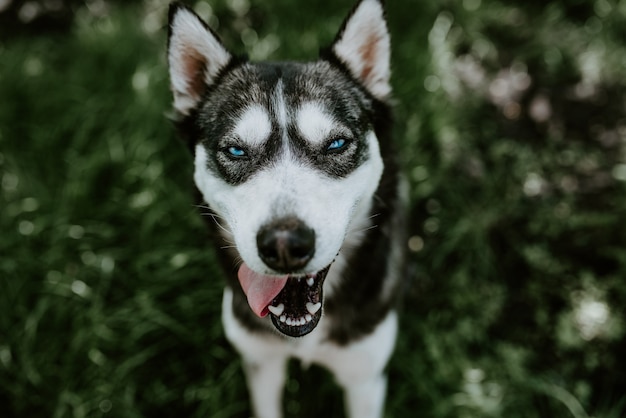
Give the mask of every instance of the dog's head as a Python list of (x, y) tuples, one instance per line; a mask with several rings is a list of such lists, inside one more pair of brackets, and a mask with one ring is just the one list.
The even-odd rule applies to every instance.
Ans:
[(270, 314), (274, 325), (287, 336), (302, 336), (313, 330), (322, 315), (322, 284), (332, 263), (350, 238), (369, 226), (372, 200), (384, 169), (375, 128), (375, 103), (385, 102), (390, 94), (389, 69), (390, 41), (380, 0), (362, 0), (349, 15), (330, 48), (322, 53), (320, 60), (310, 63), (251, 63), (233, 56), (200, 18), (185, 6), (174, 4), (170, 9), (168, 56), (175, 111), (190, 132), (195, 156), (195, 183), (222, 228), (224, 239), (235, 247), (242, 261), (238, 276), (251, 308), (259, 316)]

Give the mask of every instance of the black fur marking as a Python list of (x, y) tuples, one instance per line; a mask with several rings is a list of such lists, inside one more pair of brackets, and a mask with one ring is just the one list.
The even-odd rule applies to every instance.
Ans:
[[(385, 284), (383, 280), (386, 276), (390, 262), (396, 262), (389, 257), (389, 251), (393, 242), (406, 242), (404, 227), (406, 214), (399, 195), (399, 175), (395, 149), (391, 134), (392, 121), (390, 105), (374, 99), (373, 106), (374, 110), (372, 122), (377, 136), (384, 164), (384, 171), (374, 199), (374, 203), (371, 213), (377, 226), (369, 230), (363, 241), (363, 245), (348, 258), (350, 268), (346, 270), (340, 284), (335, 290), (332, 297), (327, 298), (325, 305), (327, 316), (340, 319), (331, 323), (330, 339), (340, 344), (345, 345), (372, 332), (385, 317), (388, 312), (398, 306), (399, 298), (399, 289), (402, 284), (404, 265), (397, 265), (400, 274), (395, 283)], [(390, 299), (384, 300), (379, 297), (384, 286), (391, 285)], [(405, 260), (402, 253), (400, 259)], [(400, 251), (406, 251), (403, 246)]]
[[(341, 71), (323, 61), (311, 64), (289, 63), (232, 63), (219, 77), (219, 82), (209, 87), (200, 106), (192, 111), (190, 117), (182, 121), (181, 126), (186, 130), (192, 149), (198, 141), (207, 148), (209, 157), (207, 164), (208, 169), (221, 176), (231, 185), (243, 183), (278, 156), (286, 141), (297, 156), (310, 165), (332, 177), (344, 177), (348, 175), (365, 161), (368, 152), (365, 135), (371, 127), (373, 115), (372, 102), (356, 84)], [(288, 113), (287, 127), (282, 127), (278, 121), (278, 111), (275, 101), (279, 82), (282, 88), (282, 98), (287, 109), (293, 110), (310, 101), (321, 103), (331, 116), (345, 126), (354, 129), (346, 136), (350, 143), (344, 152), (328, 153), (325, 147), (312, 147), (299, 134), (293, 112)], [(271, 133), (269, 139), (261, 146), (248, 150), (247, 158), (235, 161), (224, 154), (223, 150), (232, 144), (246, 148), (245, 139), (236, 139), (232, 133), (239, 118), (251, 105), (257, 105), (267, 110), (271, 121)]]
[[(336, 133), (331, 133), (328, 140), (321, 144), (311, 145), (298, 131), (297, 127), (291, 126), (289, 130), (293, 153), (313, 167), (316, 168), (331, 177), (339, 178), (346, 177), (359, 166), (366, 161), (368, 153), (368, 147), (364, 133), (357, 133), (360, 137), (353, 138), (354, 133), (352, 132), (346, 134)], [(343, 149), (336, 151), (328, 151), (328, 144), (334, 140), (340, 138), (346, 140), (346, 144)]]

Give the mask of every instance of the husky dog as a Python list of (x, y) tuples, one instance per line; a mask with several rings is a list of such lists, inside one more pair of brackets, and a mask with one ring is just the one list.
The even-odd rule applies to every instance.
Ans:
[(223, 295), (222, 318), (226, 336), (242, 356), (254, 413), (260, 418), (280, 418), (287, 359), (295, 357), (305, 364), (316, 363), (329, 369), (345, 391), (345, 401), (349, 417), (381, 417), (386, 389), (385, 367), (394, 347), (397, 331), (396, 305), (402, 277), (404, 230), (399, 182), (390, 135), (390, 40), (381, 0), (360, 0), (345, 21), (331, 46), (315, 62), (251, 62), (231, 54), (206, 24), (192, 10), (180, 4), (171, 4), (169, 18), (168, 60), (177, 124), (195, 156), (194, 181), (214, 222), (215, 245), (228, 281)]

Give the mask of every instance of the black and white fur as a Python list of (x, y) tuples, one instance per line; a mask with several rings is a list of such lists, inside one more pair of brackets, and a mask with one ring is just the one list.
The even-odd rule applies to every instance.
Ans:
[[(390, 41), (381, 0), (361, 0), (349, 15), (332, 45), (315, 62), (251, 62), (231, 54), (202, 20), (187, 7), (174, 3), (170, 8), (168, 59), (177, 122), (195, 157), (194, 181), (213, 220), (216, 247), (228, 280), (223, 299), (223, 322), (227, 337), (242, 356), (254, 411), (258, 418), (281, 418), (281, 403), (287, 360), (292, 357), (329, 368), (345, 391), (348, 414), (354, 418), (381, 417), (386, 389), (385, 367), (394, 347), (397, 331), (396, 303), (402, 274), (404, 241), (400, 189), (390, 134)], [(269, 316), (254, 314), (236, 272), (244, 264), (255, 278), (288, 277), (289, 291), (276, 297), (286, 303), (271, 302)], [(259, 247), (261, 231), (269, 231), (279, 238), (291, 233), (287, 221), (296, 223), (298, 231), (305, 230), (308, 235), (307, 253), (282, 264), (270, 263)], [(302, 288), (311, 295), (298, 296), (298, 305), (311, 298), (322, 306), (306, 310), (285, 298)], [(292, 251), (289, 237), (277, 244), (278, 251)], [(308, 280), (314, 290), (307, 290), (303, 283)], [(284, 306), (300, 314), (286, 312)]]

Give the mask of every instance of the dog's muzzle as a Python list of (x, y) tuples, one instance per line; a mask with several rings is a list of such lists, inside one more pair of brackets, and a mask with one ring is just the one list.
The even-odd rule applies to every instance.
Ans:
[(268, 224), (262, 227), (257, 235), (257, 243), (259, 256), (268, 267), (283, 275), (268, 275), (255, 272), (244, 263), (239, 270), (238, 275), (241, 286), (247, 296), (250, 307), (260, 317), (270, 316), (273, 324), (281, 333), (293, 337), (303, 336), (313, 331), (321, 319), (323, 300), (323, 284), (329, 269), (330, 265), (319, 271), (311, 273), (303, 271), (315, 252), (315, 232), (299, 219), (292, 217), (288, 217)]

